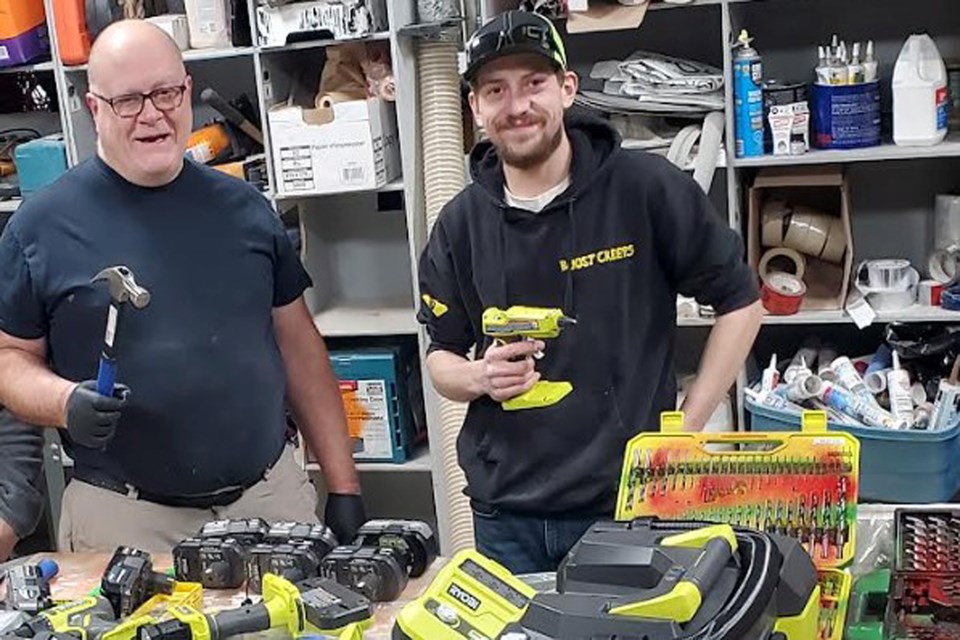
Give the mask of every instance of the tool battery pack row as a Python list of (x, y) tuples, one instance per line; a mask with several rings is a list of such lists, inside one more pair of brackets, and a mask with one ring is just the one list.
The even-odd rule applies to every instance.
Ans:
[(860, 452), (858, 440), (843, 432), (827, 432), (827, 416), (822, 412), (805, 412), (802, 431), (790, 433), (735, 433), (707, 434), (683, 432), (683, 413), (673, 412), (663, 415), (660, 433), (641, 433), (627, 444), (619, 488), (616, 517), (620, 521), (652, 516), (670, 520), (716, 522), (745, 527), (795, 539), (810, 556), (818, 570), (820, 585), (820, 614), (817, 640), (841, 640), (852, 579), (843, 569), (854, 558)]

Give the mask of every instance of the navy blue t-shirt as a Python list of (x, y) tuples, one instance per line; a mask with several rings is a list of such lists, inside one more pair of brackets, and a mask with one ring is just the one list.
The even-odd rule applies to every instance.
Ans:
[(312, 283), (268, 202), (246, 183), (188, 161), (175, 181), (160, 188), (143, 188), (128, 182), (97, 157), (71, 170), (54, 184), (24, 202), (0, 237), (0, 330), (25, 340), (47, 336), (49, 366), (62, 377), (75, 381), (96, 378), (110, 297), (105, 282), (91, 283), (91, 278), (104, 268), (125, 264), (151, 295), (150, 305), (141, 310), (128, 308), (120, 319), (116, 341), (117, 380), (132, 388), (114, 439), (103, 452), (66, 443), (79, 471), (98, 468), (145, 491), (171, 496), (205, 494), (229, 486), (252, 483), (279, 454), (285, 439), (284, 397), (285, 375), (272, 321), (272, 309), (295, 301)]

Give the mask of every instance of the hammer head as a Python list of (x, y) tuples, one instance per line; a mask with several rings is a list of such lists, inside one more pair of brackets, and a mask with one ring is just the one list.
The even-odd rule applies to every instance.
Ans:
[(147, 306), (150, 300), (150, 294), (146, 289), (138, 285), (131, 270), (125, 266), (114, 266), (101, 271), (93, 278), (92, 282), (106, 280), (109, 285), (109, 290), (112, 300), (119, 304), (130, 302), (134, 307), (141, 309)]

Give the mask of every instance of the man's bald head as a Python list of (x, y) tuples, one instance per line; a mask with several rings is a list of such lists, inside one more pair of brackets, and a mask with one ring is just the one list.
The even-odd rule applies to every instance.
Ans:
[(180, 49), (172, 37), (156, 25), (144, 20), (121, 20), (108, 25), (98, 36), (92, 46), (88, 66), (88, 80), (91, 88), (100, 88), (107, 77), (123, 71), (122, 66), (140, 54), (145, 54), (156, 59), (158, 65), (176, 65), (185, 73)]

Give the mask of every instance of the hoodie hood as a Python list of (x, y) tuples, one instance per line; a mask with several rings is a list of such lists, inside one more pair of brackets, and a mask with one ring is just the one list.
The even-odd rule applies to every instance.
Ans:
[[(620, 152), (620, 135), (603, 120), (592, 116), (568, 113), (563, 121), (572, 147), (571, 186), (556, 202), (547, 207), (545, 211), (557, 206), (561, 201), (571, 198), (577, 198), (594, 181), (613, 164), (614, 157)], [(476, 144), (470, 155), (470, 167), (472, 180), (491, 198), (504, 207), (504, 177), (502, 163), (496, 150), (488, 139)]]

